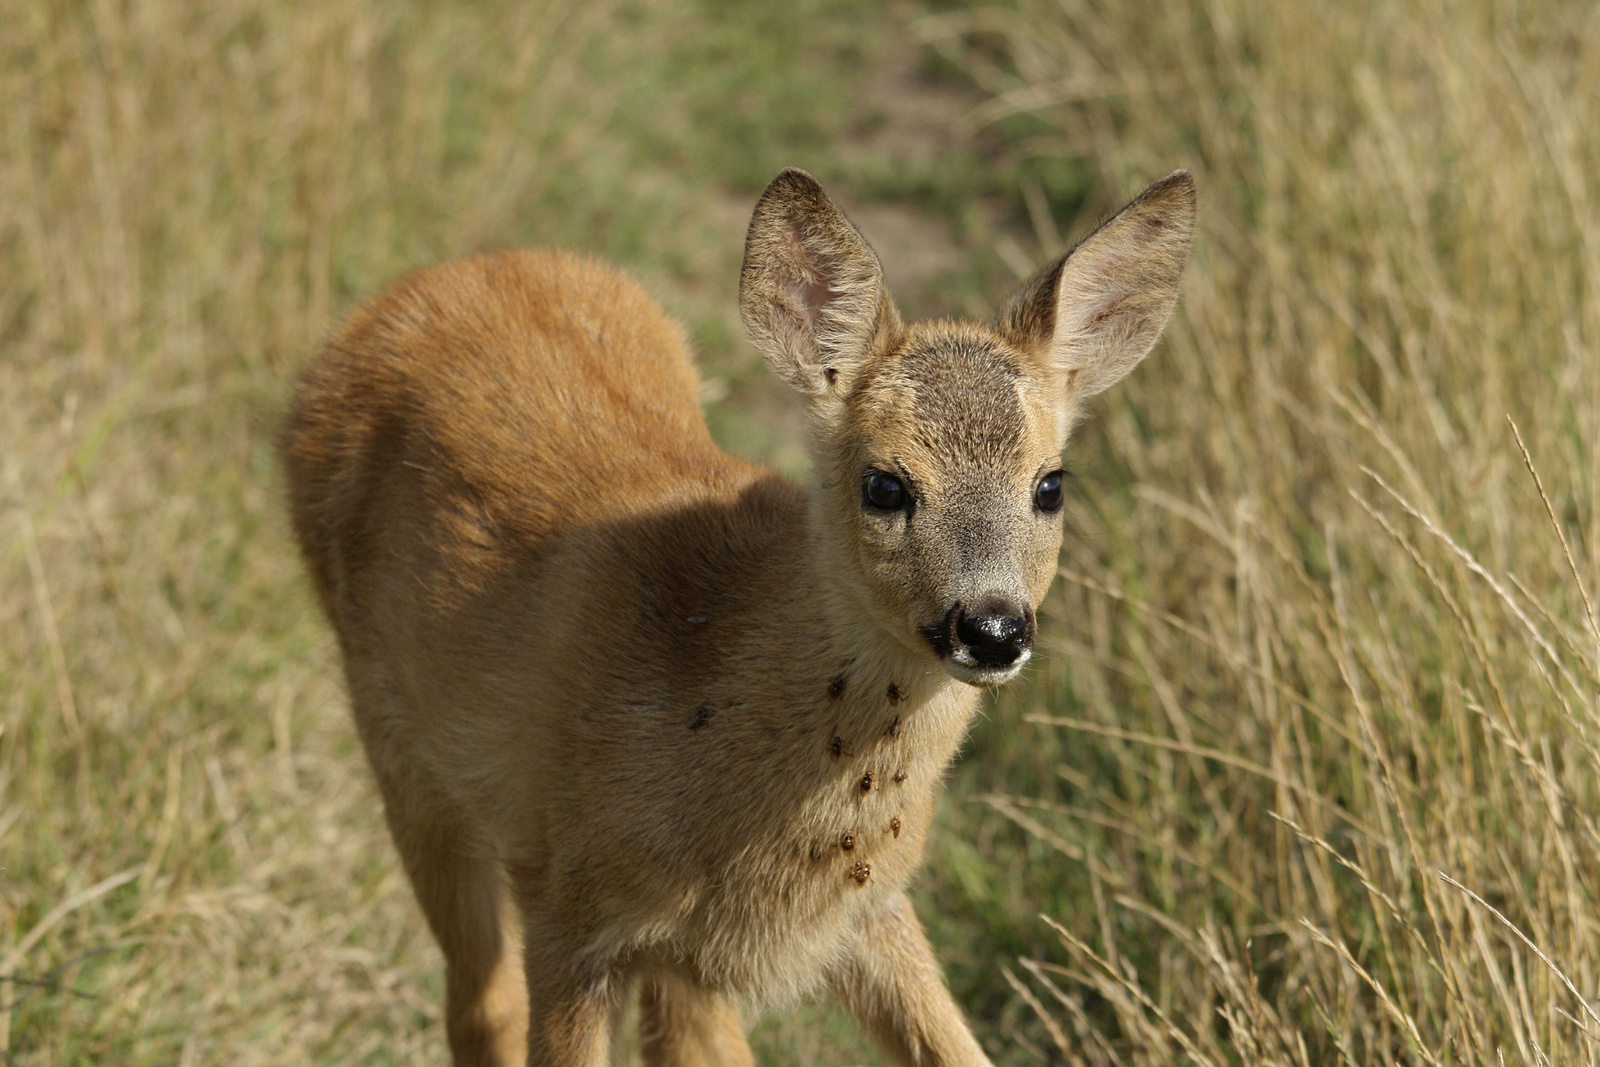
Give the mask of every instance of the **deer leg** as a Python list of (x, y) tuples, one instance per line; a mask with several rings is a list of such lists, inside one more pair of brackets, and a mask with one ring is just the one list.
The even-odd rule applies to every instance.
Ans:
[(611, 1032), (624, 980), (610, 960), (595, 960), (580, 941), (553, 923), (535, 898), (519, 893), (523, 920), (523, 958), (528, 1008), (526, 1064), (530, 1067), (608, 1067)]
[(517, 925), (505, 899), (497, 864), (462, 848), (470, 836), (448, 817), (443, 806), (424, 796), (418, 782), (384, 761), (372, 760), (383, 796), (387, 822), (415, 893), (446, 961), (446, 1032), (455, 1067), (515, 1067), (525, 1058), (526, 1003)]
[(644, 1062), (650, 1067), (750, 1067), (753, 1063), (739, 1012), (724, 994), (705, 989), (677, 976), (661, 975), (646, 979), (641, 994), (640, 1038)]
[(832, 988), (867, 1031), (896, 1062), (917, 1067), (991, 1067), (943, 982), (941, 971), (908, 899), (899, 893), (881, 909), (863, 916), (842, 960), (828, 972)]

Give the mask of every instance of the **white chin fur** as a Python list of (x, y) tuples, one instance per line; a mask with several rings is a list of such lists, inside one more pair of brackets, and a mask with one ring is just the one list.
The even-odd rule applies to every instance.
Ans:
[(979, 688), (988, 688), (1001, 685), (1015, 677), (1031, 657), (1031, 649), (1025, 651), (1012, 663), (999, 667), (981, 665), (974, 661), (964, 648), (944, 660), (944, 664), (949, 673), (958, 680)]

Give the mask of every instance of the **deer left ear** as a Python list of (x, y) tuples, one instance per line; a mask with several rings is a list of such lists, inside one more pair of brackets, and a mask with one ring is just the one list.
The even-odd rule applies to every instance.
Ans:
[(855, 376), (872, 355), (876, 341), (898, 328), (900, 319), (885, 285), (879, 260), (857, 228), (839, 210), (812, 176), (793, 167), (780, 173), (766, 188), (755, 208), (747, 235), (740, 285), (740, 310), (748, 337), (781, 378), (811, 396), (846, 395)]
[(1061, 258), (1025, 284), (1001, 312), (997, 328), (1020, 348), (1038, 353), (1064, 379), (1069, 396), (1079, 400), (1097, 394), (1124, 378), (1152, 348), (1173, 311), (1193, 234), (1196, 206), (1195, 182), (1188, 171), (1177, 170), (1154, 183)]

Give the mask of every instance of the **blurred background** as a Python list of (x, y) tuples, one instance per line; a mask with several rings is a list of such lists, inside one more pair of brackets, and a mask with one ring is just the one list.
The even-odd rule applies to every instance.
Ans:
[[(1187, 165), (1201, 182), (1201, 226), (1177, 316), (1150, 361), (1101, 401), (1071, 448), (1070, 530), (1032, 673), (986, 704), (950, 786), (915, 901), (959, 999), (997, 1064), (1594, 1063), (1600, 1056), (1600, 630), (1593, 604), (1600, 545), (1600, 8), (1556, 0), (1123, 1), (329, 0), (0, 0), (0, 1059), (10, 1064), (443, 1063), (441, 965), (394, 855), (345, 709), (333, 648), (288, 538), (271, 442), (291, 378), (342, 314), (407, 269), (488, 247), (561, 243), (622, 263), (688, 326), (705, 369), (707, 416), (726, 447), (803, 476), (796, 406), (741, 338), (734, 297), (743, 230), (758, 190), (783, 165), (805, 166), (837, 193), (878, 249), (908, 314), (986, 316), (1016, 283), (1152, 177)], [(876, 1064), (869, 1041), (825, 1003), (764, 1015), (752, 1037), (762, 1063)]]

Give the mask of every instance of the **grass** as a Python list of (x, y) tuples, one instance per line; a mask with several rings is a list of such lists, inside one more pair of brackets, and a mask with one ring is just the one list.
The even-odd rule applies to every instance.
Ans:
[[(1141, 182), (1183, 164), (1202, 180), (1202, 228), (1177, 317), (1153, 359), (1098, 407), (1069, 458), (1077, 477), (1063, 575), (1046, 608), (1044, 665), (990, 706), (956, 772), (916, 900), (960, 999), (998, 1063), (1593, 1063), (1600, 1029), (1600, 840), (1595, 827), (1600, 636), (1591, 603), (1600, 548), (1600, 278), (1596, 274), (1600, 24), (1576, 3), (1140, 3), (1016, 0), (909, 11), (841, 0), (473, 3), (0, 3), (0, 496), (0, 1057), (16, 1063), (438, 1063), (440, 964), (393, 857), (348, 721), (331, 648), (286, 537), (270, 441), (288, 378), (340, 314), (406, 268), (488, 246), (564, 242), (627, 264), (690, 327), (708, 372), (713, 428), (731, 448), (797, 468), (777, 390), (739, 337), (733, 290), (743, 226), (756, 189), (783, 164), (802, 163), (856, 202), (907, 209), (960, 247), (959, 263), (919, 289), (912, 310), (977, 312)], [(878, 148), (872, 77), (904, 44), (908, 24), (929, 44), (931, 68), (972, 87), (971, 139), (905, 158)], [(759, 1024), (757, 1053), (777, 1063), (871, 1062), (860, 1036), (834, 1012), (811, 1008)]]
[[(1079, 446), (1080, 485), (1051, 628), (1058, 652), (1001, 720), (1010, 732), (981, 732), (959, 782), (989, 808), (957, 807), (948, 841), (977, 841), (974, 886), (940, 885), (940, 936), (976, 938), (1011, 929), (1021, 961), (1003, 983), (967, 973), (965, 996), (1043, 1058), (1092, 1063), (1592, 1063), (1597, 1058), (1600, 846), (1595, 830), (1600, 635), (1592, 605), (1600, 543), (1600, 332), (1594, 79), (1600, 50), (1593, 10), (1556, 3), (1280, 5), (1247, 0), (1151, 5), (1021, 1), (998, 8), (945, 12), (923, 30), (991, 94), (985, 117), (1035, 126), (1022, 136), (1044, 154), (1073, 150), (1093, 167), (1101, 202), (1176, 164), (1197, 170), (1203, 210), (1196, 252), (1167, 345), (1107, 403)], [(1059, 931), (1028, 920), (1048, 911)]]

